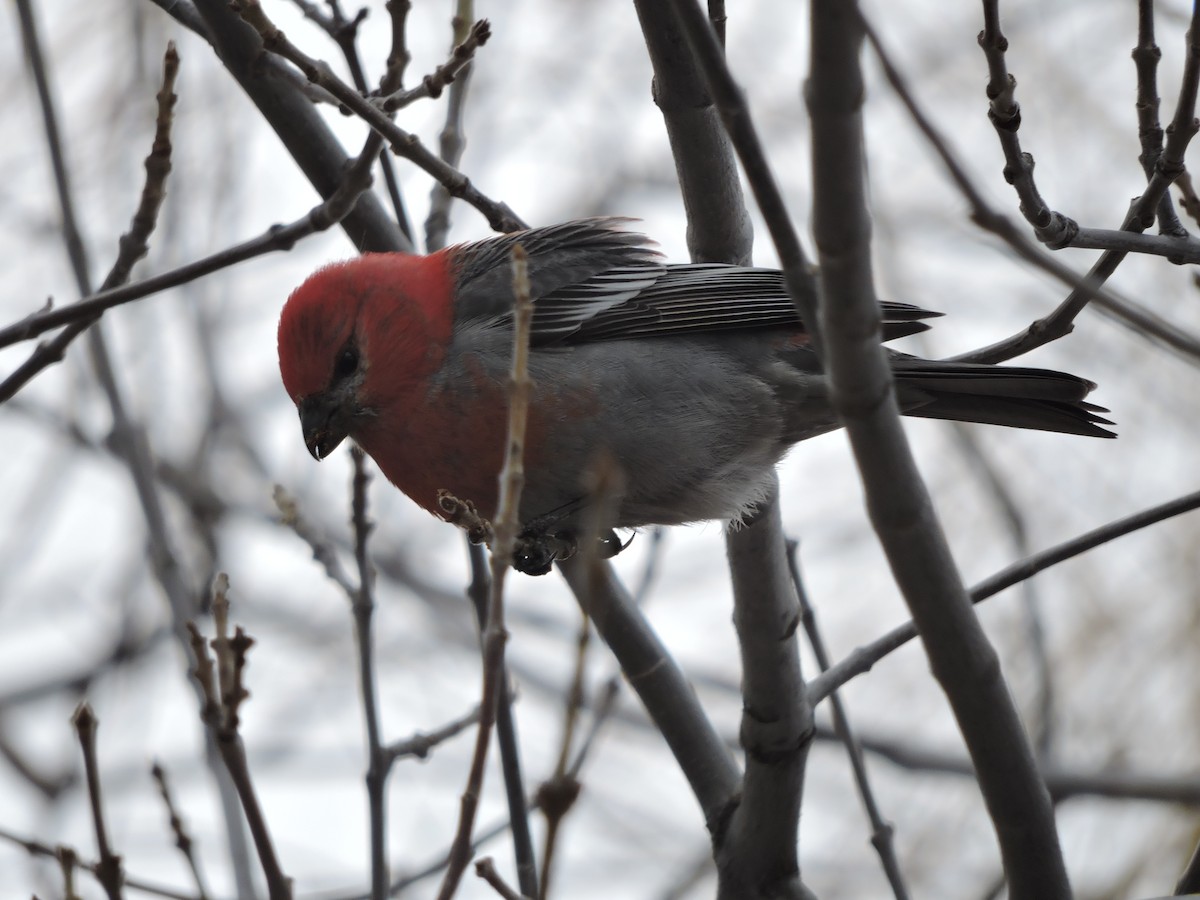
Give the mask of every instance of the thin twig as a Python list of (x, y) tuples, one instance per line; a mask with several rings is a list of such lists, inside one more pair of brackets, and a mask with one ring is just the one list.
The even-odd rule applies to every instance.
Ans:
[(511, 564), (520, 523), (519, 507), (524, 481), (524, 444), (531, 389), (528, 367), (529, 341), (532, 312), (526, 254), (520, 244), (515, 244), (512, 253), (514, 302), (513, 347), (505, 460), (499, 476), (500, 489), (494, 526), (495, 536), (491, 558), (491, 590), (486, 627), (483, 632), (483, 682), (480, 705), (481, 711), (474, 752), (466, 786), (462, 795), (458, 827), (451, 846), (450, 861), (438, 895), (439, 900), (448, 900), (454, 894), (471, 855), (471, 835), (479, 802), (491, 732), (495, 721), (499, 695), (503, 692), (504, 654), (507, 635), (504, 624), (503, 585), (506, 572)]
[[(939, 157), (952, 180), (971, 208), (971, 220), (980, 227), (1000, 238), (1023, 259), (1051, 275), (1071, 288), (1071, 292), (1059, 307), (1049, 315), (1036, 321), (1019, 333), (994, 344), (954, 357), (957, 361), (998, 363), (1010, 359), (1064, 336), (1073, 328), (1072, 321), (1082, 307), (1075, 308), (1080, 299), (1098, 302), (1117, 317), (1141, 327), (1124, 304), (1103, 290), (1102, 285), (1110, 273), (1098, 267), (1103, 262), (1116, 268), (1106, 253), (1086, 275), (1081, 276), (1037, 247), (1014, 222), (989, 204), (958, 161), (946, 141), (917, 103), (912, 92), (869, 22), (861, 19), (866, 36), (880, 62), (886, 78), (919, 130)], [(1131, 237), (1111, 242), (1114, 247), (1144, 251), (1148, 246), (1165, 249), (1180, 243), (1178, 239), (1166, 236), (1150, 237), (1144, 241), (1130, 232)], [(1103, 243), (1099, 236), (1112, 233), (1089, 229), (1084, 231), (1085, 239), (1095, 238), (1096, 245)], [(1116, 259), (1123, 258), (1123, 252)]]
[(266, 15), (259, 0), (239, 0), (239, 11), (243, 19), (258, 31), (265, 49), (278, 54), (296, 65), (310, 81), (325, 89), (387, 140), (396, 154), (412, 162), (443, 184), (452, 195), (472, 205), (484, 215), (493, 229), (507, 233), (524, 229), (525, 225), (507, 205), (490, 199), (481, 193), (464, 174), (449, 166), (426, 148), (416, 136), (398, 127), (381, 109), (335, 75), (326, 62), (312, 58), (296, 47)]
[[(835, 692), (829, 696), (835, 732), (846, 750), (857, 789), (872, 828), (871, 842), (879, 856), (886, 877), (897, 900), (904, 900), (909, 894), (895, 851), (893, 826), (882, 815), (868, 776), (860, 742), (852, 728), (842, 698)], [(821, 672), (828, 670), (831, 664), (829, 653), (816, 620), (815, 610), (809, 600), (799, 567), (799, 542), (791, 542), (788, 556), (789, 568), (798, 599), (801, 621)]]
[(465, 731), (469, 727), (478, 723), (480, 714), (478, 704), (466, 714), (429, 733), (417, 733), (407, 738), (389, 744), (383, 749), (389, 763), (401, 758), (411, 756), (420, 759), (426, 759), (433, 748)]
[(389, 882), (387, 851), (387, 820), (386, 787), (391, 758), (383, 746), (380, 732), (372, 622), (375, 606), (373, 588), (375, 575), (367, 551), (368, 536), (373, 527), (367, 516), (367, 488), (369, 480), (363, 451), (355, 445), (351, 449), (354, 471), (352, 486), (352, 516), (356, 565), (358, 570), (358, 585), (351, 604), (355, 626), (360, 688), (366, 733), (368, 762), (366, 780), (369, 814), (372, 900), (384, 900)]
[[(148, 239), (156, 224), (158, 212), (165, 197), (165, 181), (171, 169), (171, 129), (176, 96), (173, 91), (180, 60), (171, 42), (165, 54), (162, 87), (157, 95), (158, 107), (155, 135), (150, 153), (145, 160), (146, 178), (138, 207), (134, 214), (129, 231), (120, 237), (118, 258), (101, 289), (113, 288), (125, 283), (135, 262), (146, 254)], [(99, 311), (92, 316), (75, 321), (49, 342), (40, 345), (30, 357), (0, 384), (0, 403), (9, 399), (46, 367), (62, 360), (69, 344), (99, 319)], [(74, 221), (68, 183), (64, 172), (58, 180), (64, 215), (64, 234), (78, 279), (86, 278), (87, 265), (82, 242)], [(48, 112), (47, 128), (57, 175), (62, 155), (56, 144), (56, 130), (51, 127), (56, 117)], [(81, 293), (87, 293), (87, 287), (81, 283)]]
[[(468, 65), (451, 85), (448, 99), (444, 124), (439, 137), (439, 155), (449, 165), (457, 169), (465, 146), (463, 121), (472, 68)], [(430, 209), (425, 223), (427, 253), (445, 246), (450, 226), (450, 209), (454, 199), (441, 183), (437, 181), (431, 190)], [(456, 46), (462, 44), (466, 37), (468, 23), (474, 18), (474, 0), (458, 0), (456, 13), (452, 20), (453, 41)]]
[[(533, 897), (537, 896), (537, 869), (526, 794), (513, 706), (514, 699), (511, 678), (506, 666), (496, 720), (497, 741), (512, 833), (513, 849), (521, 892)], [(472, 543), (468, 536), (467, 543), (472, 577), (467, 589), (467, 594), (474, 610), (481, 637), (486, 629), (491, 583), (487, 555), (481, 543)]]
[(83, 701), (77, 708), (72, 718), (81, 746), (91, 812), (99, 857), (95, 874), (110, 900), (119, 900), (122, 896), (123, 873), (121, 858), (113, 853), (109, 842), (102, 808), (101, 791), (96, 745), (97, 720), (89, 704)]
[(512, 889), (503, 879), (495, 868), (493, 861), (489, 856), (477, 861), (475, 865), (476, 875), (488, 883), (503, 900), (533, 900)]
[(274, 502), (281, 515), (281, 523), (289, 528), (309, 546), (316, 561), (321, 564), (330, 580), (345, 592), (348, 598), (353, 602), (358, 592), (358, 587), (350, 577), (343, 566), (333, 545), (320, 536), (305, 518), (301, 515), (295, 500), (286, 491), (282, 486), (276, 485), (273, 494)]
[[(0, 827), (0, 840), (19, 846), (31, 856), (50, 859), (61, 859), (65, 853), (69, 853), (74, 860), (74, 865), (95, 874), (99, 864), (82, 860), (73, 849), (59, 845), (55, 847), (34, 839), (23, 837)], [(172, 900), (198, 900), (197, 895), (182, 892), (176, 889), (152, 883), (142, 879), (126, 875), (124, 879), (124, 886), (129, 889)]]
[(251, 776), (244, 744), (239, 731), (240, 708), (249, 695), (243, 683), (247, 652), (254, 642), (239, 625), (230, 636), (229, 625), (228, 577), (221, 573), (214, 584), (212, 605), (216, 636), (208, 644), (194, 622), (187, 622), (194, 668), (191, 674), (202, 695), (201, 719), (212, 736), (236, 790), (254, 842), (267, 884), (270, 900), (291, 900), (293, 893), (291, 879), (285, 875), (279, 862)]
[(434, 72), (424, 77), (418, 86), (407, 90), (398, 90), (377, 100), (377, 105), (386, 113), (396, 112), (421, 99), (437, 99), (446, 87), (452, 85), (461, 72), (465, 76), (465, 72), (479, 47), (483, 46), (491, 36), (490, 24), (485, 18), (474, 23), (463, 38), (456, 35), (456, 43), (447, 62), (437, 67)]
[[(616, 700), (620, 693), (622, 682), (621, 673), (611, 677), (595, 695), (591, 707), (593, 714), (588, 730), (579, 744), (568, 770), (571, 776), (577, 780), (603, 725), (612, 720), (616, 711)], [(449, 854), (445, 853), (434, 861), (407, 874), (393, 882), (391, 890), (395, 894), (443, 870), (449, 863)], [(499, 822), (481, 831), (477, 830), (472, 846), (473, 851), (494, 838), (511, 829), (511, 819)], [(528, 800), (530, 810), (538, 809), (539, 800), (536, 795)], [(525, 893), (531, 898), (538, 895)]]
[[(338, 0), (329, 0), (330, 11), (327, 15), (315, 4), (301, 0), (295, 0), (304, 12), (305, 16), (318, 23), (338, 45), (342, 51), (356, 89), (364, 96), (370, 91), (358, 49), (357, 40), (359, 27), (367, 17), (368, 9), (364, 6), (351, 20), (345, 16)], [(391, 154), (385, 148), (381, 148), (378, 157), (388, 195), (398, 224), (408, 242), (412, 245), (412, 229), (401, 193)]]
[(151, 773), (157, 785), (169, 818), (169, 825), (175, 837), (175, 845), (183, 855), (196, 885), (198, 900), (206, 900), (209, 896), (198, 860), (195, 854), (193, 842), (185, 827), (174, 801), (167, 782), (166, 772), (160, 763), (156, 761), (152, 766)]
[[(1137, 92), (1136, 111), (1138, 123), (1138, 133), (1141, 150), (1138, 159), (1148, 180), (1152, 177), (1163, 151), (1164, 132), (1159, 120), (1160, 100), (1157, 87), (1157, 70), (1162, 54), (1155, 42), (1153, 0), (1138, 0), (1138, 32), (1137, 43), (1132, 52), (1137, 75)], [(1157, 213), (1160, 233), (1175, 236), (1186, 236), (1188, 233), (1178, 218), (1168, 191), (1160, 200)]]
[[(1200, 508), (1200, 490), (1104, 525), (1011, 565), (975, 585), (969, 592), (972, 603), (978, 603), (1044, 570), (1125, 535), (1181, 514)], [(870, 670), (875, 663), (917, 636), (917, 631), (912, 622), (908, 622), (869, 644), (859, 648), (809, 682), (809, 692), (814, 705), (851, 679)]]
[[(253, 28), (243, 21), (228, 0), (191, 0), (207, 24), (210, 41), (219, 60), (247, 94), (321, 198), (328, 199), (338, 190), (344, 179), (344, 169), (352, 161), (314, 101), (317, 88), (292, 66), (276, 56), (264, 52), (261, 38)], [(412, 246), (374, 192), (362, 192), (340, 223), (346, 236), (360, 252), (412, 252)]]
[(373, 132), (360, 155), (346, 172), (342, 185), (329, 199), (315, 206), (304, 216), (286, 225), (274, 225), (259, 236), (199, 260), (133, 284), (98, 291), (71, 305), (65, 307), (38, 311), (11, 325), (0, 329), (0, 348), (31, 339), (60, 326), (91, 318), (109, 309), (180, 285), (244, 261), (270, 252), (290, 250), (298, 240), (338, 224), (353, 208), (359, 195), (370, 186), (369, 163), (378, 151), (381, 139)]
[[(576, 773), (571, 771), (570, 762), (580, 710), (585, 703), (584, 681), (591, 630), (586, 604), (581, 604), (581, 619), (577, 637), (574, 670), (564, 709), (564, 721), (559, 753), (554, 772), (539, 788), (537, 795), (538, 805), (547, 820), (538, 897), (544, 900), (550, 895), (550, 883), (556, 849), (562, 824), (579, 796), (581, 785)], [(602, 453), (586, 475), (587, 499), (584, 507), (587, 511), (581, 538), (580, 566), (594, 573), (593, 580), (603, 575), (603, 562), (599, 553), (601, 535), (609, 532), (616, 517), (616, 502), (623, 492), (624, 476), (614, 458)]]

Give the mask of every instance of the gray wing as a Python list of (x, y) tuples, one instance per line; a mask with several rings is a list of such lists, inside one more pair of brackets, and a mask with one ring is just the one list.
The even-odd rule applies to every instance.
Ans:
[(502, 327), (510, 324), (514, 299), (510, 261), (513, 244), (520, 243), (527, 253), (531, 295), (536, 300), (533, 326), (535, 342), (548, 342), (576, 331), (578, 327), (601, 311), (621, 305), (654, 283), (667, 268), (648, 237), (620, 229), (630, 219), (600, 216), (516, 233), (453, 248), (457, 291), (456, 315), (460, 321), (489, 321)]
[[(645, 236), (618, 228), (630, 219), (591, 218), (513, 234), (457, 248), (458, 316), (464, 320), (487, 320), (503, 328), (511, 323), (512, 290), (509, 258), (513, 244), (520, 242), (528, 252), (531, 292), (535, 301), (531, 340), (539, 346), (689, 333), (777, 329), (800, 334), (804, 330), (786, 290), (781, 271), (711, 263), (666, 266)], [(908, 304), (884, 302), (884, 337), (888, 340), (928, 329), (923, 319), (940, 315)]]

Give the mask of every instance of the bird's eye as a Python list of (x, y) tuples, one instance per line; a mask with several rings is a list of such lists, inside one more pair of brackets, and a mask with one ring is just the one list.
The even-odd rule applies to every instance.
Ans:
[(341, 352), (336, 359), (333, 374), (334, 381), (340, 381), (348, 378), (356, 372), (359, 364), (359, 354), (354, 344), (348, 344)]

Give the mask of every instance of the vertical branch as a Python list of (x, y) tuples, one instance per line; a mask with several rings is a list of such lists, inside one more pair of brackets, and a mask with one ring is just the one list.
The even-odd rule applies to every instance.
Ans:
[[(584, 703), (584, 687), (587, 655), (591, 632), (587, 603), (581, 605), (581, 619), (576, 643), (575, 666), (565, 705), (563, 729), (558, 757), (553, 775), (537, 791), (537, 803), (546, 818), (546, 827), (539, 900), (546, 900), (550, 895), (550, 882), (561, 826), (566, 816), (573, 807), (581, 789), (576, 770), (571, 769), (570, 759), (578, 723), (579, 712)], [(601, 536), (611, 532), (612, 523), (616, 521), (618, 499), (624, 492), (624, 474), (611, 455), (601, 453), (585, 474), (586, 498), (580, 540), (579, 567), (588, 572), (593, 585), (604, 577), (603, 561), (600, 556)]]
[[(529, 805), (526, 797), (515, 718), (513, 711), (513, 689), (506, 669), (496, 720), (496, 730), (519, 884), (523, 894), (530, 898), (538, 896), (537, 866), (529, 820)], [(473, 543), (465, 536), (472, 578), (466, 592), (474, 610), (481, 637), (486, 627), (491, 583), (487, 554), (482, 544)]]
[[(463, 120), (466, 98), (472, 67), (467, 65), (450, 85), (448, 97), (445, 123), (439, 138), (439, 155), (449, 165), (457, 169), (465, 147)], [(427, 253), (445, 245), (450, 225), (450, 208), (454, 200), (444, 185), (438, 181), (431, 190), (431, 207), (425, 223)], [(456, 11), (452, 21), (453, 47), (459, 46), (466, 40), (474, 14), (474, 0), (457, 0)]]
[(411, 55), (407, 49), (406, 32), (407, 18), (412, 6), (411, 0), (387, 0), (385, 7), (390, 17), (392, 37), (391, 49), (386, 61), (386, 71), (380, 82), (378, 92), (383, 95), (395, 92), (403, 86), (404, 74), (411, 59)]
[[(882, 817), (868, 777), (861, 744), (853, 731), (842, 699), (835, 691), (829, 697), (835, 731), (846, 749), (857, 788), (872, 829), (871, 842), (879, 856), (884, 871), (896, 900), (905, 900), (909, 895), (895, 852), (893, 826)], [(791, 545), (788, 559), (791, 578), (798, 598), (801, 620), (820, 672), (829, 671), (831, 659), (816, 620), (815, 610), (809, 600), (800, 571), (798, 556), (799, 543)]]
[[(346, 19), (337, 0), (332, 0), (330, 16), (318, 19), (338, 44), (342, 51), (355, 86), (363, 95), (367, 95), (369, 90), (365, 73), (358, 50), (357, 39), (359, 27), (366, 17), (367, 9), (362, 7), (354, 19)], [(381, 147), (377, 154), (378, 160), (388, 194), (397, 223), (409, 245), (413, 243), (411, 227), (390, 152), (386, 147)], [(403, 40), (403, 21), (400, 22), (401, 40)], [(312, 15), (312, 10), (305, 11)]]
[(208, 900), (209, 896), (201, 869), (195, 853), (192, 839), (186, 830), (182, 819), (175, 805), (168, 783), (166, 773), (161, 764), (156, 761), (152, 767), (151, 773), (157, 785), (169, 818), (169, 826), (175, 836), (176, 846), (184, 856), (195, 885), (198, 900)]
[[(35, 80), (62, 218), (63, 238), (67, 254), (78, 282), (81, 274), (89, 271), (86, 250), (78, 227), (74, 209), (73, 196), (47, 70), (44, 59), (31, 0), (17, 0), (17, 8), (25, 53)], [(80, 294), (85, 295), (89, 292), (80, 284)]]
[[(1156, 73), (1162, 54), (1155, 41), (1155, 24), (1153, 0), (1138, 0), (1138, 38), (1132, 54), (1137, 75), (1137, 90), (1136, 111), (1138, 123), (1138, 134), (1141, 150), (1138, 159), (1148, 180), (1152, 177), (1163, 151), (1164, 131), (1159, 120), (1160, 100), (1158, 93)], [(1185, 237), (1187, 232), (1178, 218), (1168, 191), (1160, 200), (1157, 213), (1160, 233)]]
[(862, 114), (863, 82), (859, 56), (865, 28), (856, 6), (835, 0), (816, 0), (812, 8), (811, 76), (806, 94), (813, 130), (814, 229), (820, 254), (823, 320), (833, 403), (847, 429), (864, 487), (869, 515), (902, 593), (925, 642), (931, 668), (950, 703), (976, 769), (981, 790), (996, 832), (1012, 894), (1030, 898), (1065, 898), (1071, 894), (1055, 827), (1053, 810), (994, 651), (976, 618), (900, 424), (888, 363), (879, 342), (879, 307), (875, 296), (870, 256)]
[(193, 668), (191, 673), (201, 700), (200, 717), (217, 750), (234, 786), (257, 851), (267, 885), (269, 900), (293, 900), (292, 880), (286, 876), (278, 859), (266, 820), (253, 783), (244, 744), (239, 731), (241, 704), (250, 696), (244, 685), (246, 658), (253, 641), (239, 625), (230, 636), (229, 623), (228, 578), (221, 572), (214, 585), (212, 606), (216, 635), (208, 644), (194, 622), (187, 623)]
[(797, 595), (790, 577), (778, 501), (778, 479), (773, 474), (770, 501), (760, 507), (744, 527), (729, 530), (726, 541), (734, 592), (734, 620), (742, 665), (743, 714), (738, 736), (745, 752), (745, 768), (740, 801), (716, 854), (721, 897), (798, 897), (806, 893), (799, 876), (797, 841), (806, 763), (814, 732), (813, 715), (801, 671), (796, 629), (800, 616)]
[[(559, 755), (552, 777), (538, 789), (537, 803), (547, 820), (538, 895), (539, 900), (548, 900), (549, 886), (560, 825), (577, 798), (580, 790), (580, 782), (569, 770), (570, 757), (580, 709), (584, 702), (584, 682), (587, 654), (590, 637), (590, 624), (586, 611), (581, 609), (580, 625), (577, 638), (574, 671), (567, 697)], [(595, 535), (590, 533), (584, 545), (594, 555), (597, 544)]]
[(83, 701), (77, 708), (72, 718), (81, 747), (99, 859), (96, 868), (96, 875), (110, 900), (120, 900), (122, 893), (123, 871), (120, 857), (114, 854), (110, 846), (102, 809), (101, 794), (96, 747), (97, 720), (89, 704)]
[(483, 635), (483, 683), (476, 743), (466, 786), (461, 799), (459, 824), (451, 847), (449, 862), (438, 896), (440, 900), (449, 900), (454, 894), (471, 856), (472, 833), (481, 791), (491, 731), (495, 723), (499, 697), (503, 692), (504, 656), (507, 633), (504, 622), (503, 589), (505, 575), (512, 561), (519, 527), (519, 503), (524, 484), (524, 444), (531, 387), (528, 371), (528, 361), (532, 306), (525, 250), (517, 243), (512, 252), (513, 267), (514, 311), (513, 347), (505, 460), (499, 477), (500, 485), (491, 560), (491, 588), (486, 626)]
[(352, 603), (359, 668), (359, 678), (367, 743), (368, 765), (366, 776), (370, 832), (371, 900), (385, 900), (389, 883), (389, 873), (386, 852), (387, 821), (386, 787), (391, 761), (384, 747), (380, 732), (372, 624), (375, 605), (373, 592), (374, 572), (367, 553), (367, 539), (373, 527), (367, 517), (367, 486), (369, 482), (364, 453), (355, 445), (351, 451), (354, 468), (352, 488), (352, 519), (355, 541), (355, 556), (359, 579)]
[(693, 0), (670, 0), (672, 6), (738, 157), (756, 202), (765, 221), (779, 258), (787, 291), (812, 338), (814, 349), (821, 353), (820, 322), (817, 313), (817, 295), (812, 271), (789, 217), (785, 202), (767, 162), (766, 155), (746, 105), (744, 95), (727, 67), (722, 48), (707, 18)]

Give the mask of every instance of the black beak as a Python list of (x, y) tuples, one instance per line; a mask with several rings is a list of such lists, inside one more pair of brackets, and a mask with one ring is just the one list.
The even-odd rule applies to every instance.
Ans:
[(319, 461), (327, 457), (347, 436), (347, 431), (340, 421), (339, 408), (326, 393), (311, 395), (302, 399), (298, 406), (303, 437), (307, 448), (312, 456)]

